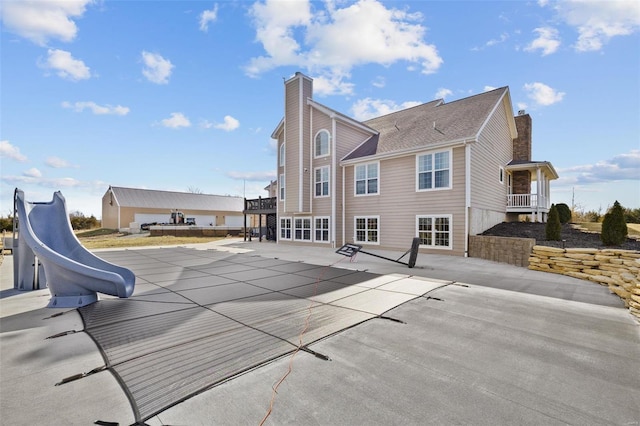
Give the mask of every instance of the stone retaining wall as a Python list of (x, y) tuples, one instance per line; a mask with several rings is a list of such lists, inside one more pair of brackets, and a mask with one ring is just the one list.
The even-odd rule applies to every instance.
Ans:
[(532, 248), (532, 253), (529, 259), (529, 269), (560, 274), (592, 281), (608, 286), (610, 291), (616, 294), (624, 301), (630, 312), (640, 320), (640, 252), (627, 250), (603, 249), (604, 250), (575, 248), (562, 249), (537, 245)]
[(524, 267), (529, 266), (529, 258), (535, 243), (535, 239), (531, 238), (519, 238), (475, 235), (469, 237), (469, 257), (479, 258)]

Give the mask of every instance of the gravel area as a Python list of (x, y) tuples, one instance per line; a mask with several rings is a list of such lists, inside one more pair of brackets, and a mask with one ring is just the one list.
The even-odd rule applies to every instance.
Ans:
[(562, 248), (564, 243), (564, 248), (600, 248), (598, 249), (610, 248), (640, 251), (640, 241), (635, 239), (628, 238), (626, 242), (618, 246), (603, 246), (599, 233), (586, 232), (579, 229), (574, 224), (566, 224), (562, 225), (561, 237), (564, 241), (547, 241), (545, 238), (545, 223), (521, 222), (503, 222), (484, 232), (480, 235), (486, 235), (508, 237), (533, 238), (536, 239), (536, 244), (541, 245)]

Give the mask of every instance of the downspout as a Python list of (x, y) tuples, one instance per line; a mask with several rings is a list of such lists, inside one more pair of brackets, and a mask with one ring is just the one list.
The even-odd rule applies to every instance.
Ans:
[(336, 169), (337, 165), (336, 138), (336, 120), (334, 115), (332, 118), (332, 135), (331, 139), (332, 145), (331, 152), (332, 156), (331, 177), (331, 201), (332, 199), (331, 208), (331, 243), (333, 248), (337, 247), (336, 246), (336, 215), (337, 211), (336, 200), (336, 186), (337, 188), (336, 181), (337, 173)]
[(341, 209), (342, 213), (342, 245), (344, 245), (346, 240), (345, 229), (346, 206), (345, 203), (345, 187), (346, 173), (346, 169), (344, 165), (342, 165), (342, 205)]
[(310, 112), (310, 118), (309, 151), (309, 188), (309, 212), (313, 213), (313, 209), (314, 187), (314, 181), (315, 177), (313, 167), (314, 149), (313, 126), (313, 108), (309, 108)]
[(469, 238), (470, 226), (469, 222), (470, 218), (471, 198), (471, 145), (465, 142), (465, 240), (464, 257), (469, 257)]

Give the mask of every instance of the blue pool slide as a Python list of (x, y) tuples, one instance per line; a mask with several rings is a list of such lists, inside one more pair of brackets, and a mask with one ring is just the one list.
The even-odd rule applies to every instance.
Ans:
[[(14, 196), (16, 222), (18, 230), (17, 247), (14, 246), (14, 271), (18, 272), (14, 280), (15, 287), (22, 290), (30, 289), (24, 282), (24, 276), (32, 280), (34, 263), (27, 259), (35, 257), (35, 264), (40, 263), (42, 272), (38, 278), (41, 286), (44, 279), (52, 297), (47, 307), (58, 308), (80, 307), (97, 301), (99, 293), (125, 298), (133, 294), (135, 283), (135, 275), (129, 269), (106, 262), (83, 247), (73, 232), (67, 211), (65, 199), (60, 191), (55, 192), (51, 202), (27, 202), (24, 197), (24, 192), (16, 188)], [(36, 268), (35, 276), (39, 275)]]

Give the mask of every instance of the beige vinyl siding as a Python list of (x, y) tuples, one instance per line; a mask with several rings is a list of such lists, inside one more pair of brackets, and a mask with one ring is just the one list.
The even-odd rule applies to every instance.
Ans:
[(299, 133), (300, 129), (298, 117), (300, 96), (299, 81), (295, 79), (286, 83), (285, 104), (285, 113), (284, 134), (286, 146), (285, 165), (285, 195), (284, 212), (293, 212), (298, 211), (299, 177)]
[(314, 193), (310, 190), (313, 184), (313, 169), (311, 165), (311, 159), (312, 152), (310, 143), (305, 143), (309, 137), (314, 137), (311, 133), (311, 107), (307, 105), (307, 98), (312, 97), (312, 81), (311, 81), (303, 77), (303, 93), (300, 101), (302, 105), (303, 123), (303, 130), (302, 134), (303, 140), (303, 153), (302, 157), (303, 161), (302, 167), (303, 175), (303, 190), (302, 195), (303, 199), (302, 208), (302, 212), (311, 212), (311, 197)]
[(470, 234), (478, 233), (504, 220), (506, 211), (507, 178), (501, 183), (499, 179), (500, 167), (504, 167), (512, 158), (513, 143), (507, 121), (512, 118), (507, 117), (505, 109), (501, 103), (479, 136), (478, 141), (471, 145), (471, 158), (470, 165), (472, 178), (470, 184), (471, 192), (470, 203), (474, 217), (470, 218), (471, 225)]
[[(354, 166), (347, 166), (345, 187), (347, 208), (345, 223), (346, 227), (345, 236), (348, 242), (354, 241), (354, 216), (380, 216), (380, 248), (407, 250), (416, 234), (416, 215), (452, 215), (452, 249), (424, 249), (420, 251), (427, 253), (463, 255), (465, 248), (465, 179), (464, 175), (465, 159), (465, 149), (461, 147), (451, 150), (451, 169), (452, 188), (447, 190), (428, 191), (416, 192), (416, 156), (412, 155), (380, 161), (379, 176), (379, 195), (354, 197)], [(426, 153), (438, 151), (423, 151)]]
[[(343, 241), (343, 218), (342, 214), (343, 200), (343, 187), (342, 183), (343, 177), (343, 168), (339, 166), (339, 161), (369, 138), (371, 134), (347, 125), (339, 121), (336, 123), (337, 151), (336, 153), (337, 157), (336, 184), (336, 216), (335, 220), (336, 226), (336, 246), (341, 246), (353, 240), (353, 230), (345, 232)], [(350, 181), (351, 185), (350, 189), (346, 189), (346, 194), (347, 206), (349, 203), (349, 199), (353, 198), (353, 174)], [(345, 223), (353, 228), (353, 218), (346, 217)]]
[[(278, 183), (277, 191), (276, 195), (278, 204), (277, 203), (277, 208), (278, 212), (286, 212), (286, 206), (284, 201), (280, 199), (280, 175), (285, 174), (286, 179), (286, 163), (288, 160), (290, 153), (285, 150), (285, 166), (278, 166), (278, 170), (276, 178)], [(284, 143), (284, 133), (280, 133), (277, 144), (279, 146)], [(286, 189), (287, 189), (285, 184), (285, 201), (286, 199)]]
[(336, 131), (338, 140), (337, 155), (338, 160), (343, 158), (352, 151), (372, 136), (373, 135), (340, 122), (338, 122)]
[[(316, 109), (312, 109), (312, 130), (310, 136), (310, 151), (312, 166), (309, 170), (310, 180), (310, 193), (312, 205), (312, 211), (314, 216), (330, 216), (331, 212), (331, 200), (334, 195), (331, 190), (332, 186), (333, 173), (332, 169), (333, 145), (333, 138), (336, 136), (332, 134), (332, 119), (324, 113)], [(315, 197), (315, 169), (321, 167), (329, 166), (329, 197)], [(315, 137), (320, 130), (327, 130), (331, 136), (329, 147), (329, 156), (315, 158)]]

